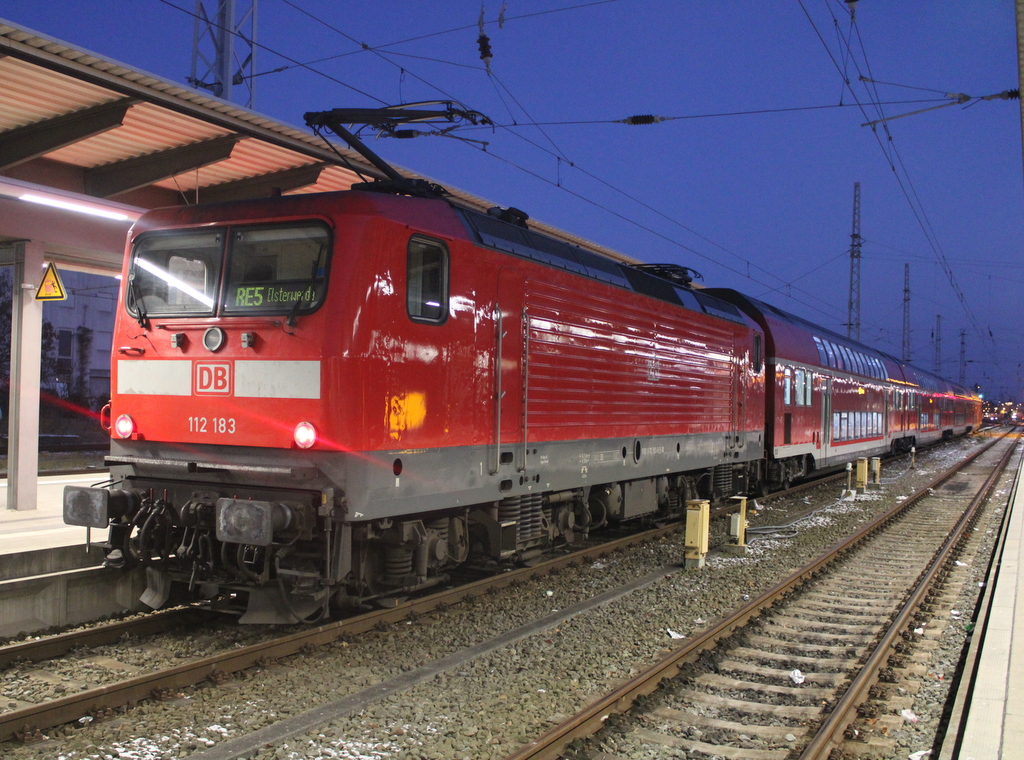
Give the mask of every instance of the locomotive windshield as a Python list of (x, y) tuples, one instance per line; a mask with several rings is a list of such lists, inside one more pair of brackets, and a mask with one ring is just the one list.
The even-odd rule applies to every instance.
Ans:
[(136, 243), (126, 294), (129, 311), (138, 317), (174, 315), (189, 316), (213, 315), (223, 250), (223, 232), (212, 231), (145, 236)]
[(325, 291), (328, 242), (327, 230), (320, 226), (243, 229), (232, 230), (230, 260), (223, 306), (225, 313), (259, 313), (306, 312), (319, 305)]
[(330, 232), (320, 224), (239, 227), (199, 231), (154, 232), (141, 235), (135, 244), (126, 292), (126, 308), (135, 318), (170, 316), (193, 317), (241, 314), (306, 314), (318, 308), (325, 294)]

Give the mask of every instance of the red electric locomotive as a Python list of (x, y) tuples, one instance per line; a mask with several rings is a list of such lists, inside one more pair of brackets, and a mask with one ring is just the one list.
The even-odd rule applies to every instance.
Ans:
[[(520, 561), (604, 524), (678, 513), (687, 501), (783, 485), (813, 469), (884, 451), (918, 432), (910, 410), (941, 395), (893, 360), (732, 291), (693, 290), (683, 268), (625, 265), (530, 229), (525, 213), (512, 209), (473, 210), (451, 203), (442, 188), (398, 175), (341, 126), (354, 112), (306, 115), (313, 126), (329, 123), (388, 178), (342, 192), (155, 210), (141, 217), (129, 234), (113, 343), (109, 488), (67, 487), (63, 500), (66, 523), (108, 529), (107, 565), (147, 568), (146, 604), (162, 607), (176, 588), (241, 615), (242, 622), (290, 622), (316, 619), (331, 607), (389, 601), (444, 581), (464, 561)], [(943, 386), (955, 430), (973, 425), (973, 402)], [(386, 118), (428, 118), (430, 113), (390, 110)], [(906, 407), (893, 406), (896, 391), (907, 394)]]
[(245, 622), (282, 622), (313, 617), (329, 603), (354, 604), (408, 593), (443, 580), (447, 569), (471, 557), (520, 558), (604, 523), (675, 511), (689, 498), (733, 493), (757, 476), (763, 456), (763, 377), (760, 330), (731, 304), (534, 232), (515, 210), (480, 213), (440, 200), (353, 191), (151, 211), (130, 232), (114, 338), (110, 489), (67, 488), (64, 515), (67, 523), (109, 528), (108, 565), (146, 565), (150, 583), (143, 600), (155, 608), (167, 600), (174, 583), (241, 610)]

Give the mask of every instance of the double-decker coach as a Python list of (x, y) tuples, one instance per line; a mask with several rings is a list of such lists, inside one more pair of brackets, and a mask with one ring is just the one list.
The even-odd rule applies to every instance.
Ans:
[(915, 432), (913, 444), (921, 445), (967, 433), (981, 425), (981, 400), (970, 391), (943, 379), (934, 374), (904, 363), (901, 367), (906, 388), (906, 410), (907, 426)]
[(817, 469), (841, 465), (856, 459), (910, 450), (911, 446), (970, 432), (980, 421), (980, 400), (968, 391), (888, 355), (731, 289), (708, 289), (710, 293), (739, 307), (765, 330), (767, 358), (766, 390), (767, 486), (783, 487)]

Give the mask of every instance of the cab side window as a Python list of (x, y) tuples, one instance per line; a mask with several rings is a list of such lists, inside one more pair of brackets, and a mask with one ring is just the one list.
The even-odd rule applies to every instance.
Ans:
[(443, 323), (448, 316), (448, 274), (449, 260), (447, 248), (437, 241), (414, 237), (409, 242), (407, 261), (407, 309), (409, 316), (413, 321), (438, 324)]

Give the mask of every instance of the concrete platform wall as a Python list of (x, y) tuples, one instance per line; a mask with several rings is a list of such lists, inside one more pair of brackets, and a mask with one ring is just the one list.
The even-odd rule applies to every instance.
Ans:
[[(145, 571), (141, 568), (126, 572), (94, 566), (43, 573), (0, 581), (0, 637), (8, 637), (42, 631), (52, 627), (78, 624), (126, 612), (148, 609), (138, 599), (146, 589)], [(14, 560), (23, 555), (5, 555), (0, 563), (7, 571), (8, 560)], [(19, 567), (29, 567), (45, 558), (28, 558)], [(94, 550), (93, 555), (100, 561), (101, 552)]]

